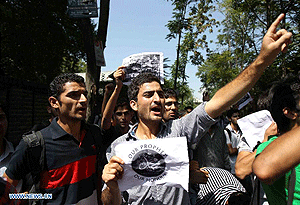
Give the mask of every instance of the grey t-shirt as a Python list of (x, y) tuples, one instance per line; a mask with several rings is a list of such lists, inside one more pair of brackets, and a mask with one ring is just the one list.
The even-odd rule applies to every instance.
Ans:
[[(211, 118), (205, 111), (204, 108), (205, 104), (203, 103), (197, 107), (190, 113), (184, 117), (180, 119), (170, 121), (166, 123), (161, 123), (161, 127), (160, 131), (156, 137), (159, 138), (165, 138), (186, 137), (188, 142), (188, 147), (198, 142), (201, 138), (208, 130), (210, 126), (216, 122), (216, 120)], [(154, 186), (136, 186), (123, 192), (122, 191), (123, 200), (123, 204), (138, 205), (144, 205), (148, 204), (155, 205), (163, 204), (182, 205), (182, 204), (189, 205), (190, 203), (189, 197), (187, 191), (181, 188), (170, 187), (163, 185), (158, 185)], [(111, 145), (107, 150), (106, 154), (108, 162), (112, 156), (115, 156), (115, 146), (119, 143), (124, 141), (135, 140), (141, 140), (135, 136), (135, 132), (137, 124), (131, 128), (128, 133), (123, 135), (114, 141)]]

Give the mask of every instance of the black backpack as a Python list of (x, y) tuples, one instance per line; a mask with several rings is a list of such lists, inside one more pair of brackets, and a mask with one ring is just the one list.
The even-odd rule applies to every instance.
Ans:
[[(26, 177), (26, 188), (29, 193), (41, 193), (40, 190), (40, 173), (44, 170), (45, 152), (45, 146), (44, 139), (41, 132), (39, 131), (35, 132), (35, 131), (30, 132), (32, 133), (22, 135), (23, 140), (27, 145), (28, 146), (26, 154), (26, 161), (30, 170), (30, 172)], [(38, 200), (29, 200), (29, 204), (39, 204)]]

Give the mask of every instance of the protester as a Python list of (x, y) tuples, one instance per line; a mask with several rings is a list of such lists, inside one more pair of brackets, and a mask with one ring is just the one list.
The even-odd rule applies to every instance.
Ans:
[(274, 83), (269, 92), (270, 112), (277, 126), (279, 134), (270, 136), (268, 141), (263, 143), (257, 147), (256, 155), (257, 157), (253, 163), (253, 171), (261, 181), (268, 198), (269, 204), (287, 204), (289, 194), (294, 202), (292, 203), (297, 205), (300, 201), (300, 195), (299, 176), (296, 174), (296, 184), (291, 188), (295, 191), (293, 193), (289, 191), (291, 184), (287, 182), (292, 175), (290, 169), (295, 169), (298, 174), (300, 169), (299, 162), (297, 159), (297, 154), (299, 150), (296, 139), (299, 138), (298, 129), (300, 126), (300, 82), (299, 77), (289, 75), (281, 81)]
[(196, 107), (193, 111), (183, 118), (163, 124), (162, 119), (164, 107), (164, 94), (158, 78), (150, 74), (145, 73), (140, 75), (133, 79), (129, 89), (129, 94), (130, 104), (133, 110), (137, 112), (138, 120), (138, 124), (131, 129), (128, 133), (115, 140), (107, 151), (107, 157), (109, 162), (104, 168), (102, 177), (107, 186), (102, 194), (102, 199), (105, 204), (121, 204), (123, 202), (127, 204), (151, 203), (170, 204), (190, 204), (188, 194), (184, 189), (175, 187), (168, 187), (163, 185), (147, 186), (136, 186), (121, 193), (119, 189), (117, 180), (123, 177), (123, 169), (121, 165), (124, 164), (123, 160), (115, 156), (115, 148), (116, 144), (127, 140), (142, 140), (160, 138), (187, 137), (189, 147), (193, 144), (198, 142), (202, 136), (206, 133), (210, 126), (216, 122), (216, 118), (242, 97), (251, 89), (262, 74), (265, 68), (272, 63), (280, 51), (286, 51), (291, 35), (285, 30), (281, 30), (276, 35), (276, 29), (280, 22), (284, 17), (284, 15), (280, 15), (271, 26), (268, 31), (263, 40), (261, 51), (256, 60), (235, 79), (231, 82), (222, 88), (213, 96), (211, 100)]
[(163, 119), (166, 123), (167, 122), (170, 120), (174, 120), (178, 118), (178, 101), (176, 91), (170, 88), (166, 88), (164, 89), (165, 99), (165, 110), (163, 115)]
[(241, 138), (242, 133), (238, 125), (237, 121), (240, 117), (239, 114), (239, 110), (235, 109), (229, 109), (231, 110), (227, 111), (227, 117), (230, 123), (228, 124), (224, 130), (224, 131), (226, 138), (226, 142), (228, 147), (230, 158), (231, 173), (235, 175), (235, 165), (238, 152), (237, 146)]
[[(219, 127), (218, 123), (216, 123), (210, 127), (207, 133), (205, 133), (196, 146), (196, 148), (192, 147), (193, 151), (193, 160), (197, 161), (199, 167), (211, 167), (220, 168), (225, 170), (230, 171), (230, 163), (229, 154), (226, 142), (226, 138), (223, 131), (224, 130)], [(189, 191), (191, 203), (193, 205), (195, 204), (195, 199), (199, 190), (198, 184), (190, 187), (190, 191)]]
[[(7, 111), (6, 106), (2, 103), (0, 103), (0, 177), (2, 177), (6, 170), (10, 160), (14, 151), (14, 149), (13, 144), (6, 139), (8, 124), (8, 123), (6, 115)], [(15, 184), (17, 191), (21, 191), (22, 185), (22, 180), (17, 184)]]
[[(57, 110), (58, 117), (52, 120), (51, 124), (47, 127), (41, 130), (45, 145), (44, 160), (45, 166), (39, 174), (40, 178), (38, 187), (42, 193), (52, 194), (52, 199), (41, 200), (41, 204), (97, 204), (97, 197), (96, 186), (97, 182), (96, 165), (96, 154), (102, 154), (100, 149), (105, 143), (105, 139), (100, 134), (100, 128), (96, 126), (86, 124), (84, 121), (86, 117), (87, 103), (87, 92), (83, 78), (75, 74), (62, 74), (54, 79), (50, 84), (49, 102), (53, 108)], [(13, 185), (30, 172), (32, 166), (26, 157), (29, 150), (28, 146), (22, 138), (11, 159), (4, 176)]]
[[(255, 159), (256, 153), (255, 145), (250, 145), (249, 139), (247, 140), (245, 136), (242, 136), (242, 138), (239, 143), (238, 146), (238, 154), (236, 162), (235, 167), (236, 176), (240, 179), (243, 180), (247, 177), (251, 176), (253, 172), (252, 171), (252, 167), (254, 159)], [(268, 203), (266, 195), (261, 184), (257, 178), (255, 176), (253, 187), (254, 185), (254, 189), (252, 197), (253, 197), (253, 201), (254, 205), (266, 205), (270, 204)], [(269, 102), (268, 103), (269, 99), (268, 93), (269, 92), (265, 91), (259, 97), (257, 101), (257, 109), (260, 110), (268, 110)], [(264, 134), (264, 139), (259, 143), (265, 142), (268, 140), (268, 136), (277, 134), (277, 127), (276, 123), (273, 122), (266, 130)], [(253, 138), (252, 134), (250, 137)]]
[[(123, 134), (127, 133), (129, 129), (130, 122), (134, 114), (131, 108), (127, 99), (119, 100), (118, 102), (119, 95), (123, 86), (123, 82), (121, 81), (125, 79), (125, 77), (124, 66), (120, 66), (113, 74), (116, 84), (115, 88), (107, 103), (103, 112), (103, 115), (101, 124), (101, 128), (104, 130), (112, 130), (110, 131), (116, 134), (113, 137), (112, 141)], [(116, 125), (112, 125), (112, 119), (114, 119)]]
[[(110, 97), (107, 101), (106, 105), (103, 111), (103, 116), (101, 120), (101, 128), (103, 135), (107, 136), (109, 140), (106, 147), (104, 149), (106, 150), (109, 145), (116, 139), (120, 136), (128, 132), (130, 127), (130, 123), (133, 117), (134, 113), (129, 104), (128, 99), (118, 99), (123, 85), (122, 79), (123, 81), (125, 77), (124, 66), (120, 66), (113, 74), (114, 79), (116, 84)], [(105, 155), (100, 156), (102, 164), (101, 167), (101, 171), (106, 163), (107, 163)], [(108, 89), (111, 87), (109, 86), (106, 88)]]
[(198, 162), (200, 167), (215, 167), (224, 169), (230, 171), (231, 169), (229, 154), (226, 142), (226, 138), (223, 131), (219, 126), (218, 123), (216, 123), (210, 127), (208, 131), (202, 136), (200, 140), (196, 146), (197, 147), (193, 149), (193, 160), (199, 161)]

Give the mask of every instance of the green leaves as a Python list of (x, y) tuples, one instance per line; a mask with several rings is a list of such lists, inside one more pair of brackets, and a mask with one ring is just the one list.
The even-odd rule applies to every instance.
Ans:
[(81, 59), (85, 57), (83, 50), (82, 36), (75, 20), (69, 18), (66, 13), (67, 1), (63, 1), (58, 4), (51, 1), (32, 1), (28, 0), (18, 1), (8, 0), (0, 4), (1, 11), (4, 11), (1, 26), (1, 58), (0, 62), (3, 75), (45, 83), (49, 83), (55, 76), (64, 71), (76, 72), (78, 69), (77, 62)]

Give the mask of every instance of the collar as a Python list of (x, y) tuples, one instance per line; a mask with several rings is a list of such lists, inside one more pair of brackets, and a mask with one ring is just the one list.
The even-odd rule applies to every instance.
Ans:
[[(53, 119), (49, 127), (52, 138), (53, 139), (55, 140), (67, 135), (71, 136), (73, 136), (68, 133), (57, 123), (58, 117), (57, 117)], [(86, 129), (86, 125), (82, 120), (81, 125), (81, 129)]]
[[(140, 140), (136, 135), (136, 133), (135, 133), (138, 126), (138, 123), (134, 124), (129, 130), (126, 138), (126, 141), (132, 140), (137, 141), (135, 140)], [(167, 126), (165, 122), (161, 121), (160, 126), (160, 130), (156, 137), (159, 138), (161, 138), (161, 133), (162, 133), (164, 129), (166, 129)]]
[(230, 124), (230, 123), (225, 127), (228, 129), (232, 132), (237, 134), (241, 134), (241, 131), (239, 125), (238, 127), (238, 131), (237, 132), (234, 130), (233, 129)]

